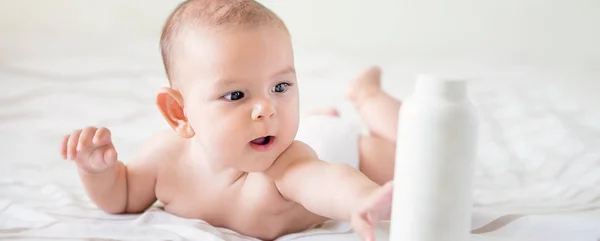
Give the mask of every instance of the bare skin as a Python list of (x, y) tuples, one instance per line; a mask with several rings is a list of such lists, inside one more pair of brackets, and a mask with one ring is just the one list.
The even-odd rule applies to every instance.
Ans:
[(371, 134), (367, 136), (361, 136), (359, 145), (360, 159), (360, 170), (372, 180), (382, 185), (393, 179), (394, 171), (394, 163), (396, 144), (397, 125), (401, 102), (383, 91), (381, 87), (381, 70), (378, 66), (374, 66), (367, 69), (354, 80), (346, 91), (346, 97), (351, 101), (358, 112), (362, 120), (366, 124)]
[[(393, 150), (388, 148), (383, 151), (376, 149), (379, 142), (393, 143), (374, 135), (361, 138), (361, 171), (344, 164), (329, 163), (320, 159), (308, 145), (294, 140), (298, 122), (298, 93), (289, 36), (280, 30), (265, 27), (248, 31), (190, 35), (179, 57), (175, 77), (183, 88), (162, 88), (157, 97), (157, 106), (173, 130), (158, 133), (143, 144), (136, 159), (124, 163), (119, 160), (109, 129), (90, 127), (76, 130), (64, 138), (61, 149), (62, 156), (75, 162), (87, 193), (97, 206), (108, 213), (141, 213), (158, 200), (162, 202), (166, 211), (181, 217), (200, 219), (218, 227), (225, 227), (245, 235), (265, 240), (272, 240), (285, 234), (302, 231), (329, 219), (351, 222), (354, 229), (364, 240), (373, 240), (372, 226), (379, 221), (389, 219), (392, 193), (390, 167), (393, 163)], [(352, 100), (359, 105), (367, 105), (377, 95), (364, 95), (357, 92), (352, 96), (363, 96)], [(352, 86), (371, 85), (380, 80), (370, 77), (361, 81), (360, 77)], [(383, 152), (386, 160), (377, 164)], [(335, 110), (319, 113), (336, 115)]]
[(354, 104), (363, 120), (369, 128), (371, 135), (385, 139), (391, 142), (395, 142), (396, 140), (398, 117), (399, 111), (401, 106), (401, 102), (384, 92), (381, 88), (381, 68), (374, 66), (362, 73), (347, 90), (346, 95)]
[[(372, 180), (381, 185), (393, 180), (396, 138), (398, 115), (402, 103), (388, 94), (381, 89), (381, 69), (377, 66), (373, 66), (368, 68), (353, 80), (346, 91), (346, 98), (351, 101), (358, 112), (363, 122), (366, 124), (370, 134), (361, 136), (359, 142), (359, 157), (360, 161), (359, 166), (360, 171)], [(334, 108), (324, 108), (311, 111), (308, 115), (326, 115), (339, 117), (339, 112)]]

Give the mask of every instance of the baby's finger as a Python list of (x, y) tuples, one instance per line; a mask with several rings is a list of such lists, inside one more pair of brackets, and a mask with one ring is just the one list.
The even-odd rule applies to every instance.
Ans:
[(363, 219), (355, 219), (353, 223), (353, 228), (356, 233), (361, 237), (361, 240), (370, 241), (374, 241), (374, 237), (371, 225)]
[(104, 127), (100, 127), (96, 132), (93, 139), (93, 144), (96, 145), (102, 145), (109, 144), (111, 141), (111, 131)]
[(381, 188), (381, 192), (375, 204), (377, 208), (379, 216), (380, 214), (379, 218), (383, 219), (388, 220), (391, 218), (391, 207), (393, 200), (393, 182), (391, 181), (387, 183)]
[(391, 215), (391, 208), (393, 196), (393, 187), (391, 181), (380, 188), (369, 200), (363, 211), (366, 215), (366, 219), (373, 224), (377, 223), (383, 220), (389, 220)]
[(376, 204), (380, 206), (385, 206), (391, 204), (393, 196), (393, 184), (391, 181), (382, 186), (382, 187), (379, 192)]
[(108, 147), (101, 147), (94, 149), (90, 154), (88, 160), (82, 160), (83, 164), (83, 165), (88, 167), (88, 171), (95, 173), (103, 171), (106, 167), (107, 166), (104, 160), (104, 154), (107, 148)]
[(68, 141), (69, 141), (70, 135), (65, 135), (61, 143), (61, 157), (64, 159), (62, 160), (67, 159)]
[(104, 158), (103, 158), (107, 166), (111, 166), (116, 163), (117, 159), (117, 154), (115, 149), (114, 146), (111, 145), (104, 153)]
[(79, 139), (79, 137), (81, 132), (80, 128), (79, 130), (72, 131), (74, 132), (70, 135), (70, 137), (68, 141), (68, 155), (69, 159), (74, 160), (76, 157), (77, 150), (76, 152), (76, 150)]
[(96, 131), (96, 128), (94, 127), (87, 127), (82, 130), (80, 135), (79, 138), (77, 149), (78, 152), (80, 152), (84, 150), (91, 144), (92, 140), (93, 137)]

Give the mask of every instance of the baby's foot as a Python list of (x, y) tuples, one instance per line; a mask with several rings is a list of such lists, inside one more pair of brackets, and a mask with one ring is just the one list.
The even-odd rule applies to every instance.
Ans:
[(367, 99), (381, 92), (381, 69), (377, 66), (372, 66), (365, 71), (356, 78), (350, 85), (346, 92), (346, 96), (355, 106), (357, 108)]
[(324, 109), (319, 109), (313, 110), (309, 112), (308, 113), (309, 116), (314, 115), (326, 115), (338, 117), (339, 115), (339, 113), (337, 109), (333, 108), (326, 108)]

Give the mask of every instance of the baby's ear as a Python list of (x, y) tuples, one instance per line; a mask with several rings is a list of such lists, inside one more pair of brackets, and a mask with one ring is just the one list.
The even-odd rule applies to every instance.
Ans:
[(163, 116), (168, 123), (181, 137), (186, 138), (191, 138), (195, 134), (188, 121), (184, 113), (183, 106), (183, 98), (180, 92), (171, 88), (166, 87), (162, 87), (159, 92), (156, 99), (157, 105)]

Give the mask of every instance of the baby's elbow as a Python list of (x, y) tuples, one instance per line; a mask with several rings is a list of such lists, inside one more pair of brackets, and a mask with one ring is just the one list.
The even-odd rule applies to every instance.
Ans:
[(112, 206), (114, 207), (109, 207), (101, 208), (103, 211), (109, 214), (115, 215), (128, 214), (139, 214), (145, 212), (147, 208), (134, 208), (128, 207)]
[(144, 205), (137, 205), (134, 203), (118, 203), (114, 202), (116, 203), (108, 203), (103, 205), (99, 205), (99, 208), (103, 210), (105, 212), (109, 214), (117, 215), (122, 214), (138, 214), (144, 212), (147, 208), (149, 208)]
[(125, 214), (140, 214), (144, 212), (151, 207), (152, 203), (149, 204), (145, 203), (139, 203), (137, 204), (131, 204), (127, 205), (123, 212)]
[(120, 214), (139, 214), (143, 213), (148, 209), (146, 208), (140, 208), (136, 209), (127, 209), (123, 212)]
[(123, 205), (116, 205), (112, 204), (114, 205), (106, 205), (100, 206), (99, 204), (99, 208), (106, 213), (114, 215), (124, 214), (128, 213), (125, 211), (127, 211), (126, 207)]

